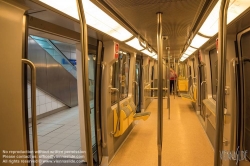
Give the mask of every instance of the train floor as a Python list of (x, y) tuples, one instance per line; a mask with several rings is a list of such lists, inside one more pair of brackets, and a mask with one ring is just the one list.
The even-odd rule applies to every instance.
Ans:
[[(164, 100), (163, 130), (162, 161), (162, 166), (209, 166), (213, 165), (213, 156), (214, 152), (211, 144), (199, 120), (199, 118), (193, 108), (190, 101), (184, 100), (178, 97), (171, 96), (171, 116), (169, 121), (166, 104), (167, 100)], [(152, 113), (147, 121), (141, 121), (136, 125), (127, 139), (121, 147), (111, 162), (109, 166), (153, 166), (157, 165), (158, 154), (157, 147), (157, 100), (153, 100), (146, 110)]]

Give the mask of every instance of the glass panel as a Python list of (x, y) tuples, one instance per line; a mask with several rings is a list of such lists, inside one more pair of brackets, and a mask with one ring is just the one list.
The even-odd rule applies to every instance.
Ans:
[(186, 77), (186, 69), (185, 71), (186, 67), (185, 69), (185, 64), (179, 64), (178, 68), (179, 66), (178, 73), (179, 74), (177, 74), (180, 80), (181, 79), (185, 79)]
[[(152, 66), (151, 75), (151, 88), (155, 87), (154, 86), (154, 66)], [(154, 91), (151, 91), (151, 97), (155, 96), (154, 95)]]
[(130, 56), (127, 54), (122, 54), (118, 55), (120, 56), (120, 70), (121, 76), (120, 93), (120, 99), (123, 99), (127, 97), (128, 96), (128, 92), (129, 76), (129, 68), (130, 58), (129, 60)]
[(90, 107), (90, 111), (91, 129), (92, 143), (93, 153), (95, 153), (96, 149), (95, 126), (95, 110), (94, 103), (95, 85), (95, 76), (96, 62), (96, 58), (95, 60), (96, 55), (92, 54), (89, 54), (88, 57), (89, 81), (89, 91)]
[(210, 61), (211, 77), (212, 87), (212, 96), (215, 101), (216, 99), (217, 88), (218, 80), (218, 62), (217, 49), (212, 49), (214, 50), (209, 51)]
[[(201, 103), (202, 107), (200, 108), (202, 108), (200, 113), (203, 119), (205, 120), (205, 110), (206, 112), (205, 106), (202, 101), (206, 98), (206, 83), (204, 83), (202, 84), (201, 89)], [(204, 80), (205, 82), (205, 69), (203, 65), (200, 67), (200, 78), (201, 82), (200, 82), (201, 84)]]
[[(124, 53), (120, 53), (119, 56), (118, 60), (114, 63), (112, 65), (110, 69), (111, 77), (111, 82), (112, 88), (118, 88), (120, 93), (120, 100), (121, 100), (127, 97), (128, 95), (129, 74), (130, 55), (129, 54), (124, 52), (125, 51), (120, 51)], [(114, 105), (118, 100), (118, 92), (116, 91), (111, 91), (111, 105)], [(119, 83), (120, 80), (120, 85)]]
[[(249, 75), (250, 69), (250, 53), (249, 55), (250, 49), (249, 45), (250, 41), (250, 32), (248, 32), (242, 36), (241, 41), (243, 65), (243, 78), (240, 78), (244, 80), (243, 85), (244, 101), (243, 120), (244, 124), (243, 129), (243, 149), (249, 151), (250, 149), (250, 101), (249, 103), (250, 95), (250, 79)], [(248, 152), (247, 155), (248, 159), (250, 159), (250, 156)]]
[[(118, 60), (114, 63), (113, 63), (110, 69), (111, 71), (110, 70), (111, 76), (111, 84), (113, 88), (117, 88), (119, 89), (118, 85), (119, 85), (118, 83), (119, 79), (118, 81), (119, 69), (119, 64)], [(116, 91), (111, 91), (111, 105), (115, 105), (113, 104), (117, 103), (118, 97), (118, 92)]]
[(134, 103), (137, 104), (138, 104), (137, 107), (137, 112), (141, 111), (140, 110), (140, 83), (141, 79), (140, 81), (141, 77), (141, 65), (140, 60), (136, 60), (135, 69), (135, 80), (138, 84), (138, 86), (134, 84), (134, 89), (137, 91), (132, 94), (135, 94)]

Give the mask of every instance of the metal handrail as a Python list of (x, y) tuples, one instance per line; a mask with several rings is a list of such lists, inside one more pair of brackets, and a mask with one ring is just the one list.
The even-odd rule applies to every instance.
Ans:
[(69, 64), (70, 64), (72, 68), (76, 70), (76, 66), (73, 65), (72, 62), (69, 61), (68, 57), (65, 56), (63, 52), (62, 54), (62, 51), (57, 48), (57, 47), (51, 40), (47, 39), (46, 40), (50, 45), (51, 46), (58, 52), (60, 53), (60, 55), (64, 57), (64, 60), (65, 58), (68, 63)]
[[(38, 146), (37, 129), (37, 122), (36, 105), (36, 68), (34, 64), (29, 60), (25, 59), (22, 59), (22, 63), (26, 64), (30, 67), (31, 71), (31, 101), (32, 115), (31, 113), (32, 119), (32, 132), (33, 150), (33, 156), (36, 158), (33, 160), (39, 161)], [(39, 162), (34, 162), (35, 166), (39, 166)]]
[[(201, 112), (203, 107), (202, 100), (202, 95), (200, 99), (200, 102)], [(203, 84), (208, 82), (204, 81), (203, 81), (202, 80), (200, 89), (202, 89)], [(201, 94), (202, 94), (202, 93), (201, 92)]]
[(110, 86), (110, 92), (113, 91), (119, 92), (119, 89), (117, 88), (111, 88)]
[(214, 152), (215, 150), (214, 157), (214, 166), (221, 166), (222, 164), (222, 160), (220, 156), (220, 152), (222, 151), (223, 147), (223, 139), (224, 119), (224, 110), (225, 98), (224, 98), (226, 70), (226, 41), (226, 36), (227, 16), (227, 12), (230, 0), (222, 0), (221, 3), (219, 19), (219, 23), (218, 44), (218, 52), (219, 50), (218, 57), (218, 87), (217, 91), (216, 112), (216, 130), (215, 145)]
[[(158, 99), (158, 97), (146, 97), (144, 98), (151, 99)], [(168, 99), (168, 97), (163, 97), (163, 99)]]
[(206, 84), (206, 81), (202, 81), (201, 83), (201, 87), (205, 82)]
[[(88, 79), (83, 79), (82, 84), (83, 93), (83, 97), (84, 117), (85, 128), (86, 148), (86, 158), (88, 166), (93, 166), (93, 162), (92, 143), (91, 132), (90, 113), (90, 108), (89, 92), (89, 88)], [(83, 3), (82, 5), (82, 0), (76, 0), (79, 18), (81, 31), (81, 51), (82, 57), (81, 55), (82, 65), (82, 78), (89, 78), (88, 75), (88, 51), (87, 32), (87, 26), (85, 17), (84, 12)]]
[[(115, 135), (118, 131), (120, 128), (120, 95), (118, 95), (117, 110), (117, 119), (116, 130), (111, 132), (111, 135)], [(110, 86), (110, 92), (113, 91), (115, 91), (119, 93), (119, 89), (117, 88), (111, 88)]]
[[(177, 78), (175, 79), (175, 81), (174, 81), (174, 88), (173, 91), (174, 91), (174, 99), (175, 99), (175, 94), (176, 94), (176, 80)], [(175, 58), (174, 58), (174, 70), (176, 70), (176, 68), (175, 68), (176, 66), (175, 66)], [(177, 77), (179, 77), (177, 76)], [(178, 72), (177, 72), (178, 73)]]
[[(168, 92), (168, 98), (167, 102), (169, 103), (167, 103), (168, 107), (168, 119), (170, 119), (170, 90)], [(168, 49), (168, 73), (170, 73), (170, 46)], [(170, 75), (168, 78), (168, 86), (169, 90), (171, 88), (170, 85)]]
[[(163, 81), (162, 83), (163, 77), (163, 62), (162, 56), (163, 58), (162, 51), (163, 53), (162, 47), (163, 49), (162, 32), (162, 14), (163, 13), (159, 12), (157, 14), (157, 41), (158, 59), (158, 88), (161, 89), (163, 88)], [(162, 164), (162, 148), (163, 130), (163, 101), (162, 96), (163, 98), (163, 93), (160, 89), (158, 92), (158, 105), (157, 124), (157, 137), (158, 155), (158, 166), (161, 166)]]
[[(158, 90), (158, 88), (144, 88), (144, 90)], [(168, 88), (162, 88), (162, 90), (168, 90)]]
[[(239, 90), (238, 92), (239, 87), (238, 87), (239, 85), (237, 77), (238, 79), (238, 73), (236, 67), (237, 64), (238, 66), (238, 61), (239, 61), (237, 57), (235, 58), (234, 58), (230, 61), (230, 65), (231, 63), (233, 67), (233, 80), (235, 84), (236, 88), (235, 92), (236, 98), (236, 108), (239, 108), (239, 103), (240, 105), (239, 98)], [(235, 130), (234, 133), (232, 131), (233, 137), (236, 135), (235, 142), (234, 140), (234, 145), (232, 150), (235, 151), (237, 151), (238, 146), (237, 143), (237, 141), (238, 143), (240, 139), (239, 137), (239, 133), (240, 131), (239, 130)], [(232, 125), (236, 126), (237, 129), (238, 127), (240, 122), (237, 120), (234, 122), (232, 122)], [(239, 112), (236, 111), (233, 116), (237, 117), (234, 119), (239, 119)], [(230, 72), (231, 74), (231, 71)], [(233, 112), (232, 113), (233, 115)]]

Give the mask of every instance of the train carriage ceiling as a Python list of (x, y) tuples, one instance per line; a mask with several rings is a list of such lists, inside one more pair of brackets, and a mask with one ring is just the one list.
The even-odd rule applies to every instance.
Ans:
[(101, 5), (108, 6), (125, 21), (135, 30), (157, 51), (157, 17), (156, 13), (161, 12), (163, 13), (162, 17), (163, 21), (162, 34), (168, 36), (168, 40), (165, 40), (163, 44), (163, 57), (167, 55), (166, 47), (169, 46), (171, 51), (171, 56), (177, 58), (180, 56), (180, 52), (184, 47), (191, 32), (195, 30), (203, 15), (210, 7), (214, 0), (97, 0)]
[[(114, 16), (117, 21), (121, 22), (134, 33), (140, 35), (144, 39), (157, 51), (157, 12), (162, 12), (163, 26), (163, 35), (168, 36), (168, 40), (164, 40), (163, 45), (163, 56), (167, 57), (167, 52), (166, 47), (169, 46), (171, 51), (171, 56), (178, 58), (192, 32), (196, 33), (203, 21), (213, 8), (218, 0), (90, 0), (95, 4), (101, 8), (106, 8), (105, 11), (109, 10), (112, 13), (110, 17)], [(18, 0), (30, 7), (28, 14), (33, 17), (58, 25), (77, 32), (80, 30), (78, 20), (68, 17), (64, 17), (65, 15), (50, 8), (46, 8), (46, 6), (40, 5), (39, 0)], [(100, 33), (99, 31), (95, 32), (92, 28), (88, 27), (88, 35), (101, 40), (110, 40), (110, 36)], [(124, 48), (129, 46), (123, 43)]]

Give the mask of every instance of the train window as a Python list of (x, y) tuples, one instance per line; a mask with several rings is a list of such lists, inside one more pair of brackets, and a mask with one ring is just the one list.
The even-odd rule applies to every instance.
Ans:
[(216, 99), (217, 90), (218, 78), (218, 64), (217, 49), (212, 49), (214, 50), (209, 51), (210, 61), (211, 77), (212, 92), (212, 96), (215, 101)]
[[(111, 84), (113, 88), (117, 88), (119, 89), (120, 97), (119, 96), (120, 100), (121, 100), (127, 97), (128, 95), (129, 74), (130, 55), (129, 54), (122, 51), (120, 52), (123, 52), (119, 54), (119, 56), (118, 60), (114, 63), (113, 64), (110, 69), (111, 71)], [(118, 100), (118, 92), (116, 91), (112, 91), (111, 94), (111, 104), (114, 105)], [(119, 83), (120, 80), (120, 85)]]
[(178, 67), (179, 68), (178, 71), (178, 76), (181, 78), (186, 78), (186, 71), (185, 64), (179, 64)]

